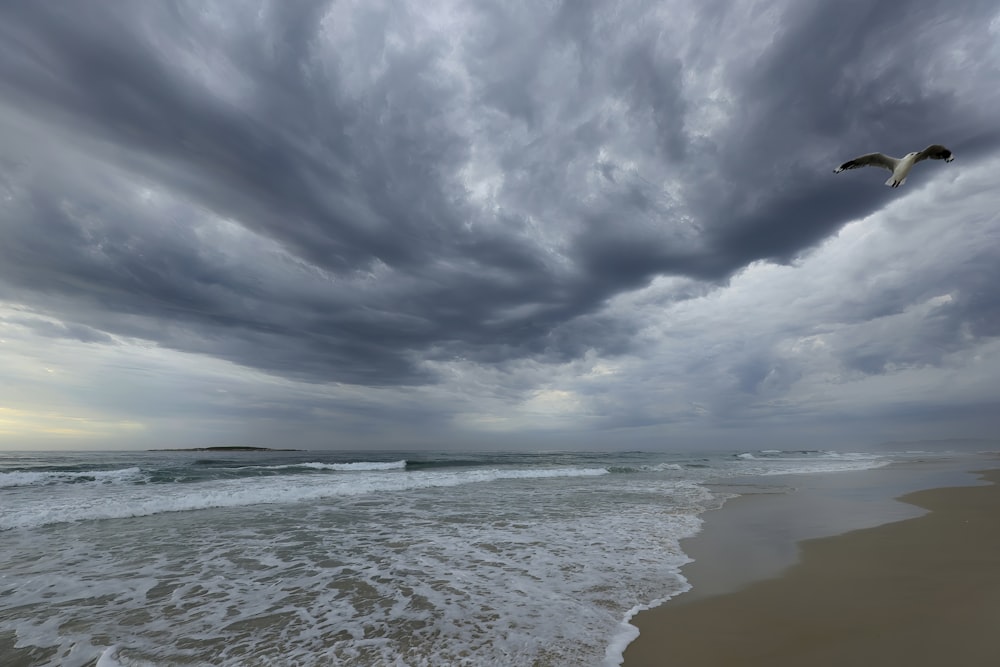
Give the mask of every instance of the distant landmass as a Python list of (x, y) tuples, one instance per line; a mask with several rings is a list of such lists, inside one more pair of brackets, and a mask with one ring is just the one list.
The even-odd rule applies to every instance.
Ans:
[(224, 451), (226, 452), (241, 451), (268, 452), (273, 451), (306, 451), (298, 449), (279, 449), (263, 447), (239, 446), (216, 446), (212, 447), (178, 448), (152, 449), (147, 451)]

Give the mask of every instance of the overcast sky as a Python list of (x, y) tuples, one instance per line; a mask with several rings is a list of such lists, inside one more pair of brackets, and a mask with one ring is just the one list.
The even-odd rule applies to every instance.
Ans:
[[(1000, 9), (995, 0), (785, 2), (536, 0), (113, 2), (0, 2), (0, 449), (245, 445), (320, 448), (536, 448), (857, 447), (888, 441), (997, 436), (1000, 427)], [(886, 171), (869, 169), (832, 173), (846, 159), (875, 150), (899, 156), (932, 143), (948, 145), (957, 160), (920, 162), (900, 189), (885, 188)]]

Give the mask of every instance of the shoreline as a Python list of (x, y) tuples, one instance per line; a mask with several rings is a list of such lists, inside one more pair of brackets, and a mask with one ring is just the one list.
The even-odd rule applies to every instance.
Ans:
[[(979, 618), (1000, 619), (1000, 503), (1000, 471), (995, 456), (951, 461), (948, 465), (897, 464), (848, 478), (793, 480), (804, 486), (782, 494), (781, 484), (733, 499), (705, 517), (704, 530), (684, 544), (684, 552), (695, 559), (681, 570), (692, 589), (657, 607), (637, 613), (631, 622), (641, 633), (624, 651), (624, 667), (679, 665), (758, 665), (927, 664), (987, 664), (992, 648)], [(930, 645), (947, 648), (952, 653), (935, 652)]]

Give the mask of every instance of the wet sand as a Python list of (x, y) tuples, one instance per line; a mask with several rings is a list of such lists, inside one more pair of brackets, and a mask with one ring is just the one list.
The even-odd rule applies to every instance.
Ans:
[[(800, 543), (798, 561), (769, 579), (739, 585), (735, 592), (685, 594), (658, 608), (641, 613), (632, 620), (642, 634), (626, 649), (624, 667), (766, 666), (770, 667), (899, 665), (936, 667), (994, 664), (1000, 650), (996, 641), (1000, 620), (1000, 469), (982, 474), (991, 485), (930, 489), (902, 496), (900, 500), (930, 511), (921, 516)], [(738, 568), (739, 552), (726, 556)]]

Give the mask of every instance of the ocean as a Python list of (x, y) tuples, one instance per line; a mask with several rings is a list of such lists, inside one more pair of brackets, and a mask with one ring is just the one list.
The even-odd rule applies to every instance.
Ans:
[(700, 531), (701, 515), (740, 491), (739, 479), (780, 474), (863, 470), (887, 465), (898, 455), (769, 450), (688, 454), (640, 453), (518, 453), (209, 451), (0, 453), (0, 664), (105, 667), (151, 665), (276, 666), (383, 665), (414, 667), (469, 665), (588, 667), (620, 665), (622, 650), (638, 634), (628, 618), (687, 589), (680, 567), (688, 561), (679, 541)]

